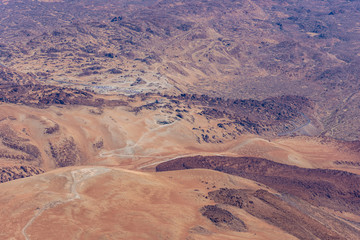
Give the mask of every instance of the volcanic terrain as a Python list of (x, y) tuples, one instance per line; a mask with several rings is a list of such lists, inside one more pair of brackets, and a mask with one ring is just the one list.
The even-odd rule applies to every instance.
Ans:
[(295, 95), (308, 98), (315, 102), (319, 120), (323, 124), (322, 135), (349, 140), (359, 140), (359, 87), (359, 24), (360, 6), (358, 1), (332, 0), (290, 1), (250, 1), (174, 1), (169, 0), (143, 1), (111, 1), (93, 0), (71, 1), (66, 0), (50, 1), (11, 0), (0, 2), (0, 60), (4, 65), (34, 77), (42, 83), (60, 86), (67, 86), (109, 94), (165, 93), (176, 95), (183, 93), (200, 94), (236, 99), (262, 99), (284, 95)]
[(197, 1), (149, 0), (143, 1), (105, 0), (0, 0), (0, 222), (0, 239), (188, 239), (360, 239), (360, 108), (359, 103), (360, 75), (360, 5), (359, 1), (331, 0), (284, 0)]

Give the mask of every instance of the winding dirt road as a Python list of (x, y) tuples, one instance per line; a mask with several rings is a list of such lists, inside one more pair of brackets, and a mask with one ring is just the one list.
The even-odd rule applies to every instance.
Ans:
[(159, 126), (155, 128), (151, 129), (147, 132), (146, 132), (134, 143), (128, 143), (125, 147), (108, 151), (103, 151), (99, 153), (98, 157), (100, 158), (119, 157), (131, 157), (135, 158), (137, 157), (141, 158), (143, 157), (160, 158), (164, 158), (162, 157), (156, 156), (152, 156), (135, 154), (136, 150), (136, 149), (141, 142), (145, 139), (150, 142), (151, 137), (149, 137), (150, 134), (154, 134), (155, 132), (163, 129), (164, 128), (168, 128), (178, 122), (176, 121), (173, 122), (169, 124)]
[(56, 200), (48, 203), (38, 210), (35, 214), (27, 223), (24, 227), (23, 226), (22, 233), (23, 235), (26, 240), (30, 240), (30, 236), (26, 233), (27, 230), (39, 216), (41, 216), (43, 212), (47, 210), (55, 207), (58, 205), (67, 203), (81, 198), (79, 193), (77, 192), (77, 188), (78, 184), (88, 179), (93, 177), (110, 171), (110, 169), (103, 167), (91, 167), (93, 168), (88, 168), (76, 170), (71, 171), (71, 183), (70, 192), (72, 196), (67, 199), (63, 200)]

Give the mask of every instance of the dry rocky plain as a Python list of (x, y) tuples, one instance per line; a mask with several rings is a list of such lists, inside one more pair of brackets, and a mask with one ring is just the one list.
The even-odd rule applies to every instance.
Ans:
[(0, 8), (0, 239), (188, 239), (360, 239), (360, 95), (359, 91), (360, 35), (360, 5), (359, 1), (327, 0), (191, 1), (156, 0), (142, 1), (67, 0), (29, 1), (1, 0)]

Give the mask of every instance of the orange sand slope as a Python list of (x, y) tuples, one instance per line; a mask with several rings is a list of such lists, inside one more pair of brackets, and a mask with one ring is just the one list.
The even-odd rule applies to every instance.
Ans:
[[(113, 166), (119, 166), (129, 169), (154, 169), (157, 163), (181, 156), (204, 155), (245, 156), (261, 157), (278, 162), (311, 168), (328, 168), (339, 169), (358, 173), (360, 158), (358, 152), (351, 149), (345, 144), (342, 145), (335, 141), (326, 141), (322, 139), (306, 137), (283, 138), (268, 140), (263, 137), (247, 134), (239, 136), (235, 139), (224, 139), (222, 143), (209, 143), (196, 141), (199, 133), (193, 130), (193, 126), (200, 126), (205, 129), (217, 128), (218, 121), (209, 121), (203, 116), (196, 114), (197, 109), (193, 109), (195, 118), (193, 123), (183, 120), (171, 119), (171, 116), (160, 109), (152, 111), (145, 111), (138, 114), (131, 112), (125, 107), (119, 107), (100, 109), (83, 106), (66, 107), (58, 106), (52, 106), (46, 109), (40, 109), (10, 104), (0, 105), (0, 111), (3, 117), (0, 122), (0, 136), (2, 140), (0, 146), (2, 153), (0, 160), (1, 166), (12, 165), (19, 165), (37, 167), (47, 170), (70, 165), (86, 165), (91, 164)], [(170, 120), (169, 124), (159, 124), (159, 121)], [(219, 135), (224, 133), (219, 131)]]
[(229, 228), (216, 226), (199, 212), (202, 207), (214, 203), (207, 196), (208, 189), (215, 190), (221, 187), (246, 189), (250, 190), (265, 189), (252, 181), (209, 170), (190, 170), (182, 171), (181, 175), (177, 172), (155, 173), (143, 173), (115, 168), (99, 167), (70, 167), (56, 170), (40, 175), (29, 178), (8, 182), (0, 185), (0, 190), (2, 194), (0, 198), (0, 219), (3, 224), (0, 239), (152, 239), (296, 239), (296, 238), (240, 209), (231, 210), (235, 216), (243, 221), (246, 226), (246, 230), (242, 232), (229, 230)]

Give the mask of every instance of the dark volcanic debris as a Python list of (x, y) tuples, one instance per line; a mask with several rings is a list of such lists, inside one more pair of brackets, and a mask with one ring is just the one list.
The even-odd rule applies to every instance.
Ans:
[[(254, 216), (280, 228), (300, 239), (356, 239), (360, 231), (347, 221), (328, 213), (323, 209), (332, 209), (340, 213), (344, 212), (360, 214), (360, 176), (355, 174), (342, 171), (322, 169), (308, 169), (282, 164), (259, 158), (245, 157), (196, 156), (181, 158), (159, 164), (156, 168), (157, 171), (165, 171), (200, 168), (210, 169), (227, 173), (256, 181), (278, 191), (281, 194), (275, 194), (263, 189), (255, 191), (251, 190), (222, 188), (218, 190), (209, 192), (209, 196), (215, 203), (228, 205), (242, 209)], [(216, 224), (224, 220), (224, 216), (214, 210), (212, 206), (206, 216)]]
[(36, 107), (43, 107), (55, 104), (68, 105), (81, 105), (98, 107), (101, 106), (125, 106), (128, 104), (121, 100), (106, 100), (99, 97), (95, 97), (92, 93), (85, 91), (76, 89), (46, 85), (2, 85), (0, 88), (0, 101), (8, 103), (18, 103), (26, 105), (30, 105)]
[(40, 168), (32, 166), (8, 166), (10, 167), (4, 166), (6, 167), (0, 167), (0, 183), (11, 181), (16, 179), (28, 177), (44, 173), (44, 170)]
[(209, 193), (209, 197), (217, 203), (231, 205), (243, 209), (250, 214), (278, 227), (300, 239), (334, 239), (346, 239), (346, 238), (304, 213), (287, 203), (277, 196), (265, 190), (259, 190), (252, 192), (248, 190), (222, 188), (222, 189), (215, 191)]
[(234, 231), (243, 232), (247, 230), (246, 226), (242, 220), (235, 216), (230, 212), (218, 206), (214, 205), (208, 205), (203, 207), (200, 211), (202, 215), (206, 217), (216, 225), (216, 226)]
[(30, 73), (28, 74), (20, 73), (11, 69), (0, 65), (0, 84), (3, 85), (17, 85), (22, 84), (20, 85), (29, 84), (36, 84), (37, 82), (34, 75)]
[(337, 170), (319, 169), (309, 169), (278, 163), (266, 159), (247, 157), (195, 156), (197, 157), (187, 157), (178, 159), (160, 164), (156, 168), (157, 171), (163, 171), (187, 169), (200, 168), (211, 169), (246, 178), (262, 183), (284, 194), (290, 194), (306, 201), (316, 206), (321, 206), (340, 211), (345, 211), (354, 212), (360, 214), (360, 176), (352, 173)]
[(78, 165), (81, 163), (81, 153), (77, 147), (76, 143), (75, 143), (73, 138), (69, 137), (71, 138), (64, 139), (61, 141), (55, 143), (49, 142), (49, 147), (51, 154), (52, 158), (53, 158), (56, 165), (56, 167), (64, 167)]
[[(159, 108), (168, 109), (172, 110), (181, 106), (185, 107), (185, 111), (182, 112), (181, 115), (177, 114), (180, 119), (190, 119), (187, 108), (195, 107), (201, 110), (197, 114), (205, 117), (209, 121), (217, 121), (218, 128), (224, 129), (228, 128), (231, 129), (230, 135), (237, 136), (246, 133), (269, 136), (274, 136), (294, 131), (300, 126), (304, 125), (310, 120), (308, 116), (313, 116), (314, 103), (310, 100), (306, 98), (298, 96), (284, 96), (265, 99), (261, 101), (252, 99), (227, 99), (216, 97), (211, 97), (207, 95), (185, 94), (176, 96), (163, 95), (159, 97), (166, 97), (171, 103), (165, 103), (157, 101), (136, 107), (133, 111), (138, 112), (145, 110), (155, 110)], [(222, 136), (208, 128), (206, 134), (200, 132), (197, 134), (201, 142), (213, 142), (217, 143), (222, 141)], [(143, 100), (148, 99), (145, 95)], [(179, 112), (178, 108), (176, 111)]]

